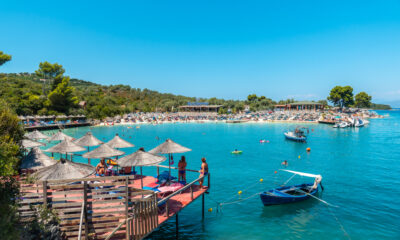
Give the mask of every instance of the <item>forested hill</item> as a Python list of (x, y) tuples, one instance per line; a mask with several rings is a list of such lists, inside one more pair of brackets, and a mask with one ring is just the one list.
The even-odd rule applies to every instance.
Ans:
[[(110, 116), (139, 111), (143, 112), (162, 111), (176, 111), (178, 106), (186, 104), (187, 102), (202, 101), (207, 101), (211, 104), (219, 104), (224, 106), (221, 111), (224, 112), (231, 108), (233, 112), (244, 109), (245, 101), (226, 100), (213, 98), (209, 99), (197, 99), (193, 97), (189, 97), (159, 92), (146, 89), (133, 88), (126, 85), (113, 85), (107, 86), (77, 79), (66, 79), (64, 86), (59, 83), (57, 88), (52, 87), (52, 83), (48, 81), (43, 83), (37, 75), (29, 73), (5, 74), (0, 74), (0, 98), (4, 98), (19, 115), (25, 115), (72, 114), (85, 114), (89, 117), (100, 119)], [(253, 101), (250, 103), (253, 110), (266, 109), (271, 108), (274, 102), (270, 99), (264, 97), (257, 101)], [(84, 108), (79, 106), (80, 101), (87, 103)]]

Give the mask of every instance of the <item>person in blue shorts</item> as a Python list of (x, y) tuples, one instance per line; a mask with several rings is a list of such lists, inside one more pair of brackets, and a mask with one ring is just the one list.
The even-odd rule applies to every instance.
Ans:
[(179, 172), (178, 181), (185, 181), (186, 183), (186, 168), (187, 164), (185, 158), (185, 156), (182, 156), (181, 159), (178, 164), (178, 168)]

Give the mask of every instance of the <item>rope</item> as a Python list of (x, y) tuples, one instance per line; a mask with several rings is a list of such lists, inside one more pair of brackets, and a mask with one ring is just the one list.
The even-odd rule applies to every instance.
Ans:
[(351, 237), (350, 236), (345, 229), (343, 225), (334, 213), (334, 211), (333, 213), (331, 209), (329, 206), (327, 207), (332, 216), (334, 217), (336, 221), (339, 225), (344, 234), (347, 238), (351, 240)]
[(261, 193), (263, 192), (259, 192), (257, 193), (256, 193), (246, 198), (235, 201), (230, 202), (226, 202), (220, 203), (220, 206), (234, 204), (239, 203), (243, 201), (247, 200), (254, 197), (255, 196), (260, 194)]

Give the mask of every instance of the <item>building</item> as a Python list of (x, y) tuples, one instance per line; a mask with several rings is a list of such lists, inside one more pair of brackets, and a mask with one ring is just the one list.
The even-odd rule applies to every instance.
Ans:
[(306, 101), (299, 101), (301, 102), (297, 102), (286, 104), (279, 104), (274, 106), (277, 111), (278, 110), (284, 111), (282, 110), (295, 111), (306, 110), (313, 111), (322, 110), (324, 109), (324, 105), (320, 103), (316, 102)]
[(188, 102), (187, 105), (180, 106), (178, 107), (179, 111), (179, 112), (190, 113), (212, 113), (217, 114), (222, 105), (210, 105), (206, 102)]

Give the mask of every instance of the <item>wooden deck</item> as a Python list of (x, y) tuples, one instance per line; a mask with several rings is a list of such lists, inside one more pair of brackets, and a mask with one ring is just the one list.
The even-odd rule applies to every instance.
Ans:
[(55, 210), (60, 220), (61, 228), (67, 239), (79, 239), (80, 234), (82, 239), (142, 239), (158, 228), (162, 224), (174, 216), (196, 199), (203, 195), (209, 187), (200, 188), (197, 182), (204, 177), (195, 180), (176, 191), (166, 196), (147, 190), (140, 189), (142, 180), (144, 186), (155, 183), (157, 179), (153, 177), (136, 175), (137, 176), (103, 177), (77, 179), (73, 180), (74, 184), (70, 180), (52, 181), (47, 181), (36, 184), (21, 184), (21, 191), (22, 197), (19, 210), (22, 221), (29, 221), (33, 215), (32, 206), (44, 205)]

